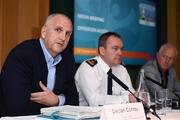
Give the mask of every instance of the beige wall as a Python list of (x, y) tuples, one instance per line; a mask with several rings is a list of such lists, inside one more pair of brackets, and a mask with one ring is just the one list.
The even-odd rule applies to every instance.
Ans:
[(176, 70), (178, 78), (180, 79), (180, 61), (179, 63), (180, 59), (180, 48), (179, 50), (180, 46), (180, 1), (178, 0), (166, 0), (168, 1), (167, 4), (168, 7), (167, 12), (168, 17), (167, 22), (168, 20), (167, 27), (167, 31), (168, 35), (167, 33), (168, 42), (172, 43), (176, 45), (178, 49), (178, 54), (177, 59), (174, 65), (174, 67)]
[(31, 38), (39, 37), (39, 31), (42, 24), (49, 13), (49, 0), (0, 0), (0, 70), (2, 67), (2, 65), (7, 55), (12, 48), (19, 43), (24, 40)]

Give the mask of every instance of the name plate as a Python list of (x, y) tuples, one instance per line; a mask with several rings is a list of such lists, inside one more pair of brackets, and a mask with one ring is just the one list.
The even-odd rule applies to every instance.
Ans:
[(146, 120), (146, 118), (143, 106), (141, 102), (137, 102), (139, 103), (134, 103), (120, 104), (108, 105), (104, 105), (101, 113), (100, 120), (121, 120), (119, 119), (124, 120)]

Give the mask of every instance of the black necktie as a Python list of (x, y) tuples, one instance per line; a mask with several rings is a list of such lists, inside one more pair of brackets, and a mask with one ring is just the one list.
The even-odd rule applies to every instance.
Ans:
[[(108, 89), (107, 93), (108, 95), (112, 95), (112, 79), (108, 74)], [(112, 73), (112, 69), (109, 69), (109, 73)]]
[(167, 87), (167, 80), (168, 82), (167, 76), (167, 72), (162, 72), (161, 79), (162, 80), (161, 83), (162, 84), (162, 88), (166, 89)]

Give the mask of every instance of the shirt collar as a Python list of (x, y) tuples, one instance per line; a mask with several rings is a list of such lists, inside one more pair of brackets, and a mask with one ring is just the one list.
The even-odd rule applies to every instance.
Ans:
[(59, 54), (54, 58), (53, 58), (46, 48), (42, 39), (40, 37), (40, 44), (42, 48), (46, 61), (49, 67), (50, 64), (50, 66), (54, 66), (59, 63), (62, 59), (62, 58), (61, 54)]
[(101, 67), (104, 72), (107, 73), (108, 72), (110, 68), (107, 64), (108, 63), (104, 63), (106, 62), (99, 56), (97, 56), (97, 60)]

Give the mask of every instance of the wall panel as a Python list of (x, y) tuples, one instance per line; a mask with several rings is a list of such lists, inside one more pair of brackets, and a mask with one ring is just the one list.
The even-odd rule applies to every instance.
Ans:
[(177, 1), (177, 5), (176, 3), (177, 11), (177, 23), (176, 21), (177, 27), (177, 39), (176, 43), (178, 48), (178, 57), (176, 61), (177, 61), (176, 63), (177, 67), (176, 65), (176, 70), (178, 74), (179, 79), (180, 81), (180, 61), (179, 63), (180, 59), (180, 46), (179, 48), (180, 44), (180, 1), (178, 0)]
[(19, 43), (26, 39), (39, 37), (39, 31), (46, 17), (48, 16), (49, 12), (49, 0), (0, 0), (0, 69), (1, 69), (5, 59), (7, 56), (10, 50)]
[(180, 52), (179, 45), (180, 47), (180, 21), (179, 23), (180, 19), (180, 1), (178, 0), (168, 0), (168, 10), (167, 8), (168, 15), (167, 20), (168, 20), (167, 24), (168, 28), (167, 31), (168, 35), (167, 33), (168, 42), (172, 43), (176, 45), (178, 49), (178, 54), (177, 59), (174, 65), (174, 67), (177, 73), (178, 78), (180, 79)]
[[(2, 48), (2, 43), (3, 35), (2, 32), (3, 30), (2, 27), (3, 29), (2, 25), (3, 21), (2, 23), (3, 19), (2, 20), (3, 16), (2, 18), (3, 14), (3, 0), (0, 0), (0, 63), (1, 63), (2, 60), (2, 52), (1, 54)], [(0, 69), (1, 68), (1, 64), (0, 65)]]

